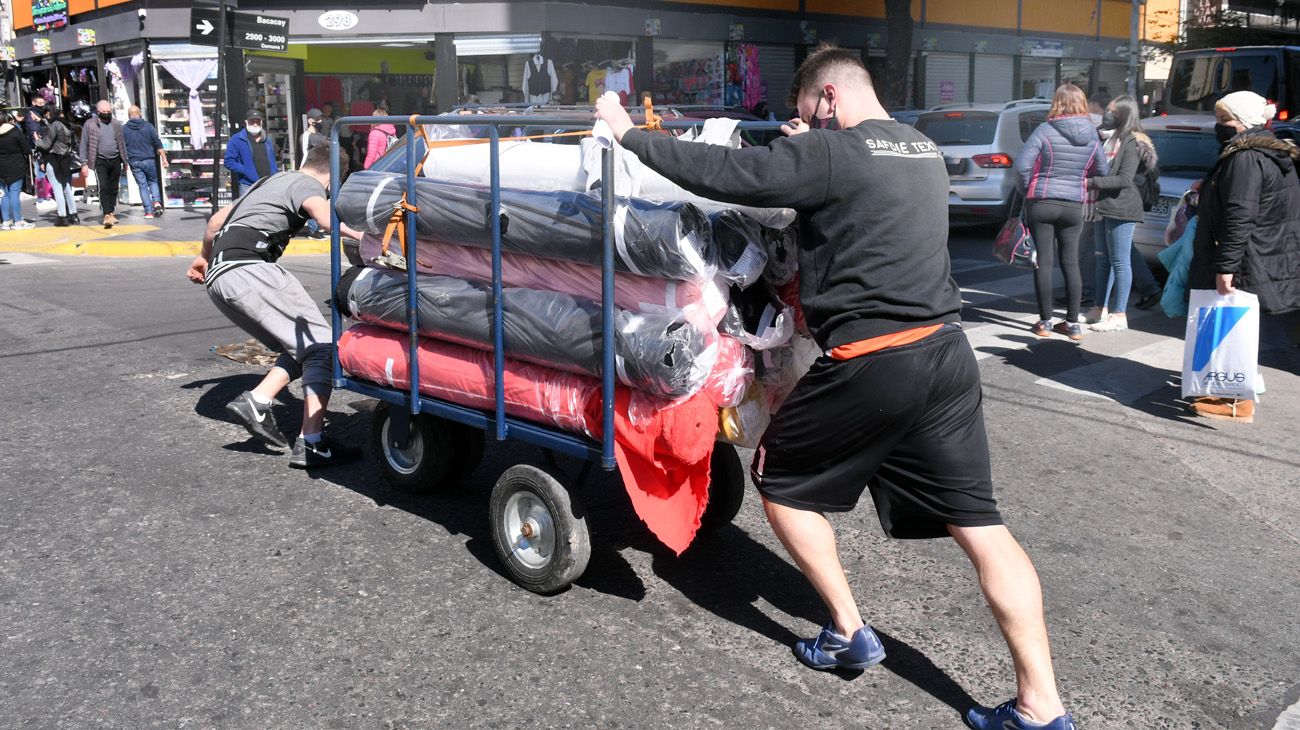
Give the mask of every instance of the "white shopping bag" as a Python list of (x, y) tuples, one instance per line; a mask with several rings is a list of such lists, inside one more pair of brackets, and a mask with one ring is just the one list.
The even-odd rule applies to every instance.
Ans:
[(1254, 400), (1263, 389), (1258, 375), (1258, 358), (1260, 305), (1256, 295), (1239, 290), (1223, 297), (1214, 290), (1190, 290), (1182, 375), (1182, 393), (1183, 397), (1208, 396)]

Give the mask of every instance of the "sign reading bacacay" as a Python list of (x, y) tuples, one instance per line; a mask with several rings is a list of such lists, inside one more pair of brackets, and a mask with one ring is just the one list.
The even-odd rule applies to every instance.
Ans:
[(352, 12), (344, 10), (336, 10), (323, 13), (318, 17), (318, 24), (323, 28), (330, 30), (340, 31), (352, 29), (358, 24), (359, 19), (358, 15)]

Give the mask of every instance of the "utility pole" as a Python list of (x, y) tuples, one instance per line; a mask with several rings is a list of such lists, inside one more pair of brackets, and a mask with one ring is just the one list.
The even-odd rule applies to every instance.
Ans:
[(1139, 34), (1141, 7), (1145, 4), (1145, 0), (1132, 0), (1127, 78), (1127, 93), (1141, 104), (1141, 100), (1138, 98), (1137, 79), (1137, 66), (1140, 53), (1139, 44)]
[(217, 82), (217, 95), (214, 112), (214, 121), (215, 143), (213, 150), (211, 210), (214, 216), (220, 208), (221, 171), (223, 158), (222, 151), (222, 116), (226, 93), (226, 81), (223, 69), (226, 49), (228, 18), (227, 20), (226, 0), (218, 0), (218, 9)]

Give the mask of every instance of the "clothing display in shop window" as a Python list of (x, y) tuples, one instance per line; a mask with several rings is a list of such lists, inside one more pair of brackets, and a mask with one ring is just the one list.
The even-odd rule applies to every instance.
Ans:
[(633, 75), (631, 67), (614, 66), (606, 70), (604, 89), (618, 93), (622, 104), (627, 105), (634, 94), (633, 81)]
[(604, 92), (605, 88), (606, 70), (600, 67), (595, 67), (588, 72), (585, 79), (585, 84), (587, 91), (587, 101), (594, 103)]
[(730, 45), (727, 53), (725, 99), (727, 105), (751, 109), (764, 99), (762, 80), (760, 71), (757, 45), (739, 43)]
[(548, 104), (559, 85), (559, 80), (552, 61), (541, 54), (537, 53), (524, 62), (523, 86), (529, 104)]

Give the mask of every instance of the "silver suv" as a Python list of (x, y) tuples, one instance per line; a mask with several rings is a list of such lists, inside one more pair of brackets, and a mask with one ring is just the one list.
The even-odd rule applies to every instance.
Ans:
[(1005, 220), (1017, 181), (1013, 165), (1025, 142), (1037, 127), (1046, 121), (1051, 103), (1044, 99), (1026, 99), (999, 104), (951, 104), (939, 106), (919, 115), (914, 126), (939, 146), (944, 156), (950, 180), (949, 203), (950, 223), (955, 225), (987, 223)]

